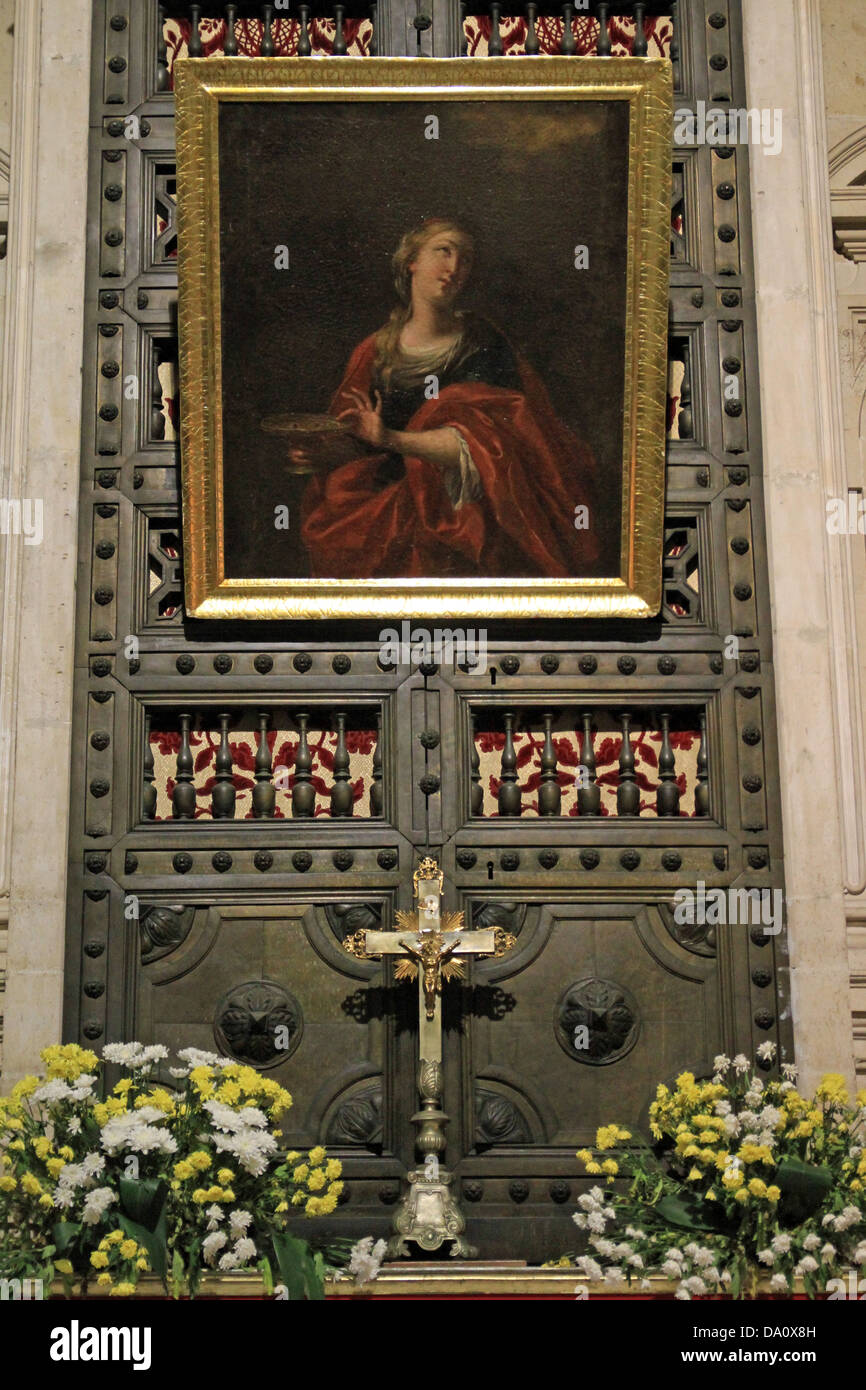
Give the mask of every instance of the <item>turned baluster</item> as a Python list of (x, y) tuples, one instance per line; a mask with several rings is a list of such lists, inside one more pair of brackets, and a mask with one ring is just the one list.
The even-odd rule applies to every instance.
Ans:
[(700, 741), (697, 759), (697, 782), (695, 792), (695, 815), (699, 817), (709, 816), (709, 790), (707, 732), (707, 719), (705, 710), (700, 712)]
[(503, 52), (503, 46), (500, 25), (501, 7), (500, 3), (491, 3), (490, 9), (491, 13), (491, 29), (488, 44), (488, 56), (501, 56)]
[(145, 736), (143, 766), (143, 775), (142, 814), (144, 819), (153, 820), (155, 816), (157, 801), (157, 793), (155, 785), (154, 760), (151, 742), (151, 716), (148, 712), (145, 717)]
[(662, 712), (659, 716), (662, 732), (662, 741), (659, 756), (659, 785), (657, 791), (657, 813), (659, 817), (667, 817), (678, 816), (679, 810), (680, 793), (676, 780), (676, 767), (675, 758), (670, 742), (670, 715)]
[(274, 46), (272, 32), (273, 14), (274, 4), (263, 4), (262, 9), (262, 37), (260, 49), (261, 56), (272, 56), (274, 52)]
[(636, 0), (634, 7), (635, 35), (633, 46), (633, 56), (646, 56), (648, 51), (644, 20), (645, 19), (646, 3)]
[(536, 30), (536, 23), (538, 6), (533, 3), (527, 3), (527, 31), (524, 48), (526, 55), (531, 56), (536, 56), (539, 52), (539, 43)]
[(622, 738), (619, 762), (619, 778), (617, 790), (617, 815), (623, 817), (639, 815), (640, 805), (640, 792), (636, 781), (634, 753), (630, 741), (630, 713), (621, 713), (619, 718), (622, 734)]
[(302, 3), (299, 7), (299, 33), (297, 49), (298, 56), (309, 56), (312, 51), (309, 29), (310, 6)]
[(193, 784), (194, 766), (189, 737), (192, 716), (188, 713), (184, 713), (179, 716), (181, 739), (176, 761), (175, 784), (172, 794), (172, 803), (173, 817), (182, 820), (193, 819), (196, 807), (196, 792)]
[(585, 711), (582, 715), (583, 731), (581, 753), (581, 767), (586, 770), (580, 780), (577, 795), (578, 809), (580, 816), (594, 817), (600, 815), (601, 791), (597, 784), (597, 766), (594, 753), (592, 727), (592, 714)]
[(521, 790), (518, 784), (517, 759), (514, 744), (514, 729), (515, 713), (506, 711), (504, 715), (505, 731), (505, 740), (501, 762), (501, 780), (498, 795), (498, 807), (501, 816), (521, 816)]
[(202, 58), (203, 50), (200, 33), (201, 4), (194, 3), (190, 5), (191, 29), (188, 45), (188, 57), (193, 58)]
[(214, 819), (226, 819), (235, 817), (236, 792), (233, 781), (233, 760), (228, 735), (230, 717), (229, 713), (221, 713), (218, 717), (220, 729), (220, 740), (215, 760), (215, 779), (212, 790), (212, 814)]
[(552, 735), (553, 713), (547, 712), (543, 715), (545, 735), (541, 759), (541, 782), (539, 790), (539, 815), (544, 816), (559, 816), (561, 812), (561, 792), (558, 779), (557, 757)]
[(150, 440), (155, 441), (161, 441), (165, 439), (166, 418), (163, 408), (163, 390), (159, 375), (159, 354), (155, 352), (153, 358), (151, 399)]
[(573, 27), (574, 6), (566, 3), (563, 7), (563, 31), (561, 45), (561, 53), (566, 56), (570, 56), (576, 54), (576, 42)]
[(335, 32), (334, 42), (332, 52), (333, 56), (345, 56), (347, 53), (347, 47), (345, 39), (344, 28), (345, 6), (341, 4), (334, 4)]
[(382, 714), (380, 709), (377, 714), (377, 735), (372, 764), (372, 780), (370, 790), (370, 814), (374, 817), (381, 817), (383, 812), (382, 763)]
[(255, 785), (252, 792), (252, 810), (255, 818), (273, 818), (275, 808), (276, 792), (272, 782), (272, 759), (268, 741), (269, 714), (261, 711), (258, 715), (257, 745), (255, 760)]
[(224, 54), (227, 56), (234, 56), (238, 54), (238, 48), (235, 26), (237, 10), (237, 4), (226, 4), (226, 30), (224, 42)]
[(483, 809), (484, 797), (480, 774), (480, 759), (477, 744), (477, 735), (475, 719), (473, 715), (470, 719), (471, 748), (470, 759), (470, 779), (471, 783), (470, 796), (470, 809), (473, 816), (483, 816)]
[(337, 743), (333, 766), (333, 782), (330, 795), (330, 815), (335, 818), (351, 816), (353, 803), (353, 791), (349, 781), (350, 769), (350, 761), (345, 738), (346, 715), (339, 712), (336, 716), (337, 732)]
[(599, 29), (596, 52), (598, 57), (611, 55), (611, 43), (608, 28), (608, 18), (610, 7), (609, 0), (601, 0), (596, 6), (596, 12), (599, 24)]
[(169, 76), (167, 64), (167, 48), (164, 30), (166, 18), (165, 6), (161, 3), (158, 7), (157, 64), (157, 76), (156, 87), (157, 91), (167, 91), (169, 86)]
[(292, 816), (298, 818), (314, 816), (316, 795), (312, 780), (312, 758), (308, 744), (307, 727), (309, 717), (308, 713), (299, 713), (295, 716), (299, 729), (299, 741), (296, 749), (294, 778), (292, 784)]

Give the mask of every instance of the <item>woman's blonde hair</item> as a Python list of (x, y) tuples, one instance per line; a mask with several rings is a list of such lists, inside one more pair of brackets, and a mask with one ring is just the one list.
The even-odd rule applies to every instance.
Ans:
[(424, 245), (433, 237), (447, 230), (456, 231), (474, 252), (474, 238), (465, 226), (455, 218), (431, 218), (417, 225), (403, 235), (392, 259), (392, 268), (394, 284), (400, 303), (392, 310), (389, 319), (376, 336), (376, 352), (375, 365), (384, 379), (389, 375), (389, 365), (392, 360), (403, 328), (408, 320), (411, 309), (411, 293), (412, 273), (410, 268)]

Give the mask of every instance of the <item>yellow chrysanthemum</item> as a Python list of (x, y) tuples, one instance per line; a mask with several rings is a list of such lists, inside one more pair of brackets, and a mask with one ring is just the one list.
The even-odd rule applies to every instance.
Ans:
[(781, 1190), (777, 1185), (772, 1184), (767, 1187), (766, 1196), (770, 1202), (775, 1203), (779, 1201), (781, 1196)]
[(111, 1296), (127, 1297), (132, 1295), (135, 1291), (135, 1285), (128, 1281), (121, 1281), (115, 1285), (111, 1290)]
[(103, 1250), (98, 1250), (91, 1253), (90, 1258), (90, 1262), (93, 1267), (99, 1269), (105, 1268), (108, 1264), (108, 1255)]
[(51, 1150), (51, 1141), (45, 1136), (39, 1136), (32, 1141), (32, 1145), (34, 1152), (39, 1160), (44, 1161), (48, 1156)]
[(97, 1284), (104, 1287), (109, 1287), (113, 1284), (113, 1280), (111, 1274), (104, 1272), (97, 1276)]
[(605, 1174), (614, 1175), (618, 1174), (619, 1170), (619, 1165), (617, 1161), (612, 1159), (603, 1160), (602, 1169)]
[(840, 1074), (828, 1073), (821, 1080), (816, 1090), (816, 1096), (843, 1105), (848, 1103), (849, 1095), (844, 1077)]
[(56, 1271), (64, 1275), (71, 1275), (73, 1272), (73, 1267), (71, 1263), (68, 1259), (61, 1259), (54, 1262), (54, 1266)]
[(693, 1166), (687, 1176), (686, 1181), (699, 1181), (702, 1179), (703, 1175), (699, 1169)]
[(3, 1174), (0, 1178), (0, 1191), (7, 1192), (11, 1192), (17, 1190), (17, 1182), (15, 1178), (8, 1174)]
[(202, 1172), (211, 1166), (211, 1156), (204, 1150), (197, 1150), (188, 1156), (188, 1161), (195, 1172)]
[(748, 1182), (748, 1189), (751, 1195), (760, 1198), (766, 1197), (767, 1193), (767, 1185), (761, 1179), (753, 1178)]
[(119, 1252), (122, 1257), (126, 1259), (133, 1259), (137, 1256), (138, 1250), (137, 1242), (133, 1239), (129, 1238), (121, 1243), (119, 1247)]
[(734, 1193), (735, 1200), (740, 1203), (745, 1203), (748, 1199), (748, 1194), (744, 1186)]
[(135, 1261), (135, 1267), (140, 1271), (147, 1271), (149, 1267), (147, 1258), (141, 1257)]
[(313, 1195), (307, 1199), (305, 1206), (305, 1213), (310, 1216), (319, 1215), (321, 1208), (322, 1199)]
[(317, 1168), (310, 1173), (307, 1183), (309, 1190), (314, 1191), (319, 1191), (325, 1187), (326, 1181), (325, 1173), (323, 1169)]
[(330, 1159), (325, 1166), (325, 1172), (328, 1179), (332, 1181), (341, 1177), (342, 1171), (342, 1165), (340, 1161), (336, 1159)]
[(331, 1183), (328, 1189), (328, 1193), (338, 1197), (341, 1195), (344, 1189), (344, 1183), (340, 1180)]
[(46, 1162), (46, 1168), (51, 1177), (56, 1179), (66, 1165), (66, 1160), (59, 1157), (51, 1157)]
[(32, 1196), (41, 1196), (43, 1193), (43, 1187), (34, 1174), (27, 1172), (22, 1175), (20, 1180), (20, 1184), (23, 1191)]
[(225, 1185), (229, 1184), (234, 1180), (235, 1176), (234, 1171), (226, 1167), (218, 1169), (217, 1178), (220, 1184)]
[(46, 1193), (39, 1198), (38, 1205), (46, 1210), (54, 1207), (54, 1201), (51, 1195)]
[(194, 1170), (191, 1164), (188, 1160), (182, 1160), (174, 1165), (173, 1171), (176, 1178), (182, 1181), (186, 1181), (194, 1176)]
[(319, 1210), (319, 1215), (324, 1215), (332, 1213), (336, 1209), (337, 1203), (337, 1198), (329, 1193), (320, 1199)]
[(308, 1159), (311, 1167), (317, 1167), (324, 1163), (326, 1158), (326, 1149), (321, 1146), (317, 1146), (309, 1151)]
[(68, 1081), (76, 1080), (80, 1075), (93, 1071), (99, 1063), (96, 1054), (90, 1050), (82, 1048), (75, 1044), (54, 1045), (42, 1050), (40, 1056), (45, 1066), (47, 1079), (64, 1079)]
[(292, 1176), (292, 1181), (296, 1184), (302, 1183), (307, 1179), (310, 1170), (308, 1164), (301, 1164), (295, 1167)]
[(598, 1175), (602, 1173), (601, 1165), (596, 1162), (592, 1161), (585, 1164), (587, 1173), (594, 1175)]

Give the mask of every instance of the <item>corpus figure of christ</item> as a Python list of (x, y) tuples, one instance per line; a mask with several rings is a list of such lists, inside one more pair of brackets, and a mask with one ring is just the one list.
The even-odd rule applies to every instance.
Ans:
[[(481, 577), (578, 577), (599, 558), (599, 535), (592, 522), (596, 500), (594, 462), (590, 452), (557, 417), (541, 379), (500, 330), (484, 317), (461, 309), (460, 302), (472, 271), (475, 244), (469, 232), (452, 219), (431, 219), (403, 236), (392, 263), (398, 304), (383, 327), (356, 346), (329, 409), (351, 429), (328, 445), (332, 467), (310, 479), (302, 503), (302, 536), (309, 555), (312, 578)], [(575, 529), (576, 511), (588, 507), (589, 527)], [(291, 451), (295, 466), (310, 461), (305, 449)]]

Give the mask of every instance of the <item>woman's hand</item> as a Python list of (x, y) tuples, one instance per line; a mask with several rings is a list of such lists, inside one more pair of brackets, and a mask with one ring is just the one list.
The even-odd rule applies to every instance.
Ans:
[(356, 401), (356, 408), (345, 410), (337, 417), (349, 422), (352, 434), (357, 438), (374, 448), (388, 448), (388, 432), (381, 413), (383, 408), (381, 393), (374, 391), (375, 404), (371, 407), (368, 397), (356, 389), (351, 389), (348, 394)]

